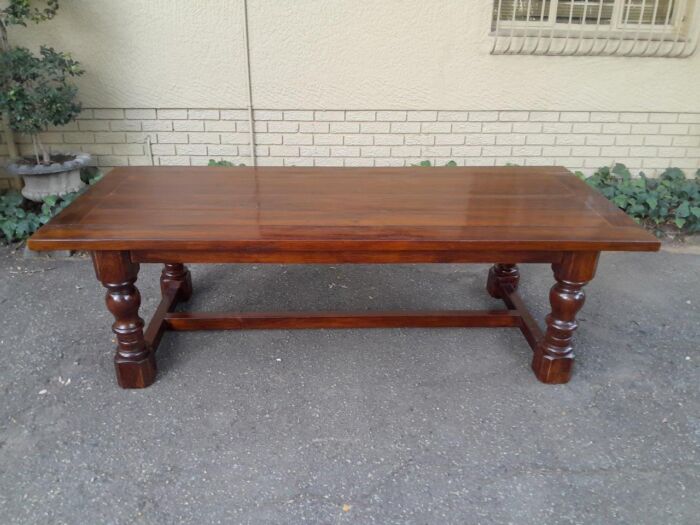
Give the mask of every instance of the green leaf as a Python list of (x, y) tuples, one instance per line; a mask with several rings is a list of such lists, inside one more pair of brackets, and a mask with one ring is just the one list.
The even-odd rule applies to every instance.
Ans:
[(49, 206), (54, 206), (56, 203), (58, 199), (59, 198), (55, 195), (50, 195), (52, 196), (45, 197), (43, 201), (43, 202)]
[(424, 167), (429, 167), (431, 166), (431, 162), (427, 160), (423, 161), (422, 160), (419, 164), (419, 166)]
[(668, 168), (657, 178), (649, 178), (641, 172), (639, 178), (632, 178), (631, 174), (624, 165), (616, 164), (612, 169), (605, 167), (600, 168), (585, 181), (633, 218), (637, 222), (647, 227), (656, 225), (654, 232), (660, 236), (664, 235), (663, 225), (674, 225), (689, 234), (700, 231), (700, 169), (693, 179), (686, 178), (684, 172), (677, 168)]
[(616, 163), (612, 169), (612, 173), (616, 175), (621, 176), (624, 180), (628, 180), (632, 177), (629, 171), (625, 165), (620, 163)]
[(19, 222), (18, 222), (15, 229), (15, 233), (19, 238), (27, 236), (30, 232), (30, 225), (28, 221), (24, 220)]
[(644, 206), (640, 204), (636, 204), (631, 206), (626, 210), (628, 214), (629, 214), (634, 217), (643, 215), (645, 211)]
[(678, 217), (684, 218), (689, 216), (690, 214), (690, 210), (689, 203), (688, 201), (684, 201), (676, 210), (675, 215)]
[(14, 207), (19, 206), (23, 202), (23, 198), (21, 194), (16, 191), (10, 191), (1, 197), (3, 204), (10, 207)]
[(444, 165), (447, 167), (456, 167), (457, 165), (456, 161), (452, 160), (450, 160)]
[(625, 195), (618, 195), (612, 199), (612, 202), (616, 205), (621, 208), (623, 208), (627, 205), (628, 199), (629, 198)]
[(7, 241), (8, 242), (12, 242), (15, 236), (14, 231), (15, 233), (16, 224), (14, 221), (6, 220), (0, 223), (0, 229), (3, 233)]
[(658, 177), (662, 180), (673, 181), (677, 182), (685, 180), (685, 175), (681, 169), (677, 168), (668, 168)]
[(229, 167), (233, 167), (235, 166), (232, 162), (224, 160), (217, 161), (213, 159), (209, 159), (208, 166)]
[(607, 187), (601, 189), (601, 193), (609, 199), (611, 199), (615, 196), (617, 192), (615, 188), (613, 187)]
[(88, 185), (92, 185), (101, 180), (104, 176), (104, 174), (100, 173), (98, 174), (89, 178), (87, 183)]

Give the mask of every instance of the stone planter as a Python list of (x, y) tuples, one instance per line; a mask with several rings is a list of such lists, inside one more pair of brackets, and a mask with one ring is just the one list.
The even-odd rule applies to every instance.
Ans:
[(74, 154), (62, 154), (61, 157), (74, 157), (69, 160), (62, 162), (56, 162), (48, 165), (40, 164), (30, 164), (22, 162), (12, 162), (4, 168), (10, 173), (23, 178), (25, 185), (22, 191), (24, 197), (33, 201), (40, 202), (46, 197), (53, 195), (62, 196), (77, 191), (85, 185), (80, 178), (80, 169), (89, 163), (91, 156), (86, 153), (78, 153)]

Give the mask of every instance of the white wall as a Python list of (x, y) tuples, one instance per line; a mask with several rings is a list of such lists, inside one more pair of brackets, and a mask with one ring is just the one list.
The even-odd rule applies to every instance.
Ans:
[[(252, 77), (256, 124), (256, 150), (260, 165), (370, 166), (409, 165), (425, 159), (441, 165), (451, 159), (462, 165), (560, 165), (587, 173), (618, 161), (652, 176), (673, 165), (692, 174), (700, 165), (700, 52), (687, 59), (489, 55), (492, 0), (248, 0)], [(79, 120), (43, 134), (52, 151), (80, 151), (92, 153), (95, 164), (104, 167), (124, 165), (202, 165), (212, 157), (250, 164), (243, 38), (243, 0), (64, 0), (56, 20), (27, 28), (13, 28), (10, 40), (33, 47), (45, 43), (73, 53), (87, 71), (79, 81), (84, 111)], [(18, 137), (21, 154), (32, 152), (28, 137)], [(0, 133), (0, 158), (8, 154)]]
[[(688, 59), (592, 57), (493, 56), (489, 54), (491, 0), (249, 0), (250, 32), (254, 102), (257, 107), (271, 109), (363, 109), (550, 110), (684, 112), (700, 111), (700, 52)], [(86, 107), (142, 108), (238, 108), (246, 106), (244, 78), (241, 0), (75, 0), (62, 2), (57, 19), (34, 27), (12, 29), (11, 40), (33, 46), (43, 42), (73, 53), (88, 72), (80, 79), (81, 99)]]

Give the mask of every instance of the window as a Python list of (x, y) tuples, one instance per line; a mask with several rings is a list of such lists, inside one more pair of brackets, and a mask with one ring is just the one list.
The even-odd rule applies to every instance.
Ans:
[(491, 31), (494, 38), (492, 54), (602, 55), (688, 57), (695, 51), (698, 39), (697, 31), (690, 31), (696, 24), (691, 22), (697, 19), (699, 1), (693, 0), (494, 0)]

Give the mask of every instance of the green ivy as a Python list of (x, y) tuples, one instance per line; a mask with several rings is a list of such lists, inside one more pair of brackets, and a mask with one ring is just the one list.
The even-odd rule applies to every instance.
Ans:
[[(422, 161), (418, 164), (412, 164), (412, 166), (421, 167), (430, 167), (432, 166), (431, 161), (427, 160), (423, 161)], [(454, 160), (450, 160), (443, 166), (448, 167), (455, 167), (458, 165), (457, 164)]]
[[(12, 191), (0, 196), (0, 241), (5, 244), (24, 240), (33, 234), (37, 229), (63, 210), (77, 198), (87, 187), (86, 185), (83, 189), (66, 195), (62, 197), (54, 196), (47, 197), (40, 203), (27, 200), (18, 191)], [(81, 174), (81, 178), (89, 185), (99, 180), (101, 176), (95, 169), (87, 168)]]
[(668, 168), (657, 178), (649, 178), (642, 172), (638, 178), (633, 178), (630, 172), (623, 164), (615, 164), (612, 169), (607, 167), (601, 168), (590, 177), (586, 178), (578, 171), (577, 175), (615, 204), (638, 222), (651, 229), (659, 236), (663, 236), (664, 228), (675, 227), (682, 233), (689, 234), (700, 232), (700, 169), (696, 173), (694, 179), (687, 179), (683, 171), (677, 168)]
[(235, 167), (239, 166), (242, 167), (246, 165), (242, 163), (238, 165), (237, 165), (229, 161), (224, 160), (220, 160), (218, 161), (213, 159), (209, 159), (208, 166), (223, 167)]

